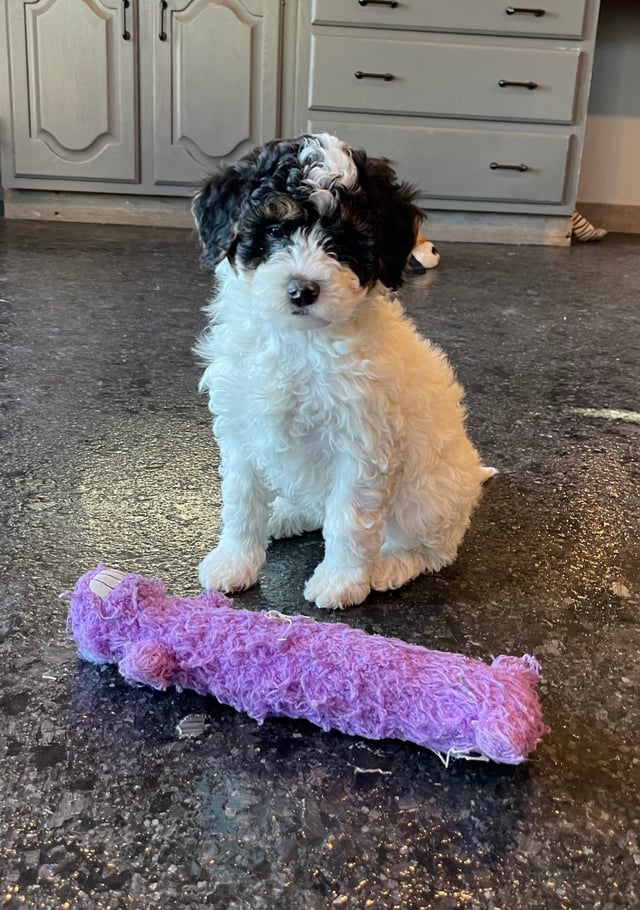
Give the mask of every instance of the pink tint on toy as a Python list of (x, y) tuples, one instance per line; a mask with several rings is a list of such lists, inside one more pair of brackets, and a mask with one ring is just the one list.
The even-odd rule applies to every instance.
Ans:
[(103, 598), (91, 591), (90, 581), (105, 568), (100, 565), (81, 577), (71, 595), (68, 626), (83, 658), (96, 663), (116, 663), (125, 679), (158, 688), (192, 689), (246, 713), (261, 724), (269, 716), (304, 718), (321, 727), (372, 739), (395, 738), (413, 742), (450, 757), (484, 757), (514, 765), (525, 760), (547, 730), (535, 691), (540, 669), (534, 657), (497, 657), (491, 665), (456, 654), (430, 650), (398, 640), (370, 635), (341, 623), (319, 623), (309, 618), (235, 609), (225, 596), (209, 591), (187, 598), (168, 596), (161, 581), (128, 574)]

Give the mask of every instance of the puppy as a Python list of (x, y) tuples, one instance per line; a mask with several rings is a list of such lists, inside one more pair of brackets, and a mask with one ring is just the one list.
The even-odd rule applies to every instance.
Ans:
[(203, 262), (216, 270), (216, 294), (209, 307), (210, 325), (195, 348), (207, 365), (199, 387), (208, 394), (221, 461), (223, 529), (217, 546), (203, 560), (198, 571), (202, 586), (230, 593), (255, 584), (270, 540), (322, 528), (325, 544), (324, 558), (305, 585), (304, 596), (321, 608), (342, 608), (362, 602), (372, 590), (396, 589), (426, 570), (436, 571), (453, 561), (485, 479), (494, 471), (483, 467), (464, 430), (463, 394), (443, 353), (419, 336), (394, 295), (424, 215), (413, 203), (414, 190), (398, 180), (386, 161), (370, 158), (327, 133), (267, 143), (208, 181), (194, 197), (193, 210), (203, 249)]

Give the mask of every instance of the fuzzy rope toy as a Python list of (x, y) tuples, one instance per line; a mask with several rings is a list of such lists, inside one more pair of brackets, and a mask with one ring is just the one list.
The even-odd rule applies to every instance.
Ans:
[(269, 716), (304, 718), (322, 728), (373, 739), (394, 738), (410, 741), (435, 751), (447, 763), (451, 757), (483, 758), (511, 764), (523, 762), (547, 730), (535, 690), (540, 668), (533, 657), (497, 657), (492, 664), (365, 633), (342, 623), (321, 623), (307, 617), (235, 609), (225, 596), (208, 590), (194, 597), (168, 596), (161, 581), (98, 566), (81, 577), (71, 595), (67, 630), (76, 641), (81, 658), (97, 663), (116, 663), (125, 679), (163, 690), (172, 686), (212, 696), (262, 723)]

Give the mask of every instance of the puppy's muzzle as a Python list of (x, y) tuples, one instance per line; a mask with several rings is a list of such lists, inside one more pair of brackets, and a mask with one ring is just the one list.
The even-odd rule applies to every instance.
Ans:
[(320, 285), (314, 281), (296, 278), (290, 281), (286, 289), (289, 300), (296, 307), (303, 308), (311, 305), (316, 301), (320, 293)]

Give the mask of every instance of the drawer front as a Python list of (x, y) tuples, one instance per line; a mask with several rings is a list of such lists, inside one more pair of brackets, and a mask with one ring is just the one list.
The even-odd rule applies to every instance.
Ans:
[[(358, 124), (313, 119), (307, 124), (311, 132), (326, 131), (337, 135), (353, 147), (363, 147), (371, 156), (388, 158), (400, 177), (414, 183), (429, 200), (450, 199), (548, 204), (562, 204), (564, 200), (564, 181), (571, 136), (566, 134), (527, 133), (477, 129), (396, 126), (364, 123)], [(492, 163), (501, 166), (492, 170)], [(525, 166), (526, 170), (510, 169)]]
[[(543, 37), (582, 38), (585, 15), (585, 0), (543, 0), (539, 3), (513, 3), (497, 0), (401, 0), (396, 7), (367, 3), (363, 7), (358, 0), (312, 0), (312, 23), (396, 29), (414, 29)], [(522, 12), (523, 9), (538, 12)]]
[(580, 51), (576, 49), (548, 49), (443, 43), (355, 37), (351, 38), (313, 34), (311, 46), (311, 67), (308, 103), (310, 108), (449, 117), (567, 123), (572, 122)]

